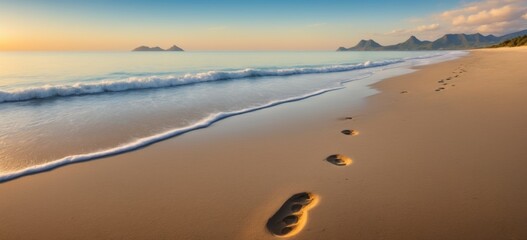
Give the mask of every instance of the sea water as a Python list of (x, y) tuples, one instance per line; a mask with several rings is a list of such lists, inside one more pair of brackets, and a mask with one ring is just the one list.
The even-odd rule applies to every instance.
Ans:
[(457, 51), (419, 51), (415, 52), (4, 52), (0, 52), (0, 182), (29, 174), (43, 171), (73, 162), (84, 161), (134, 150), (162, 140), (208, 126), (225, 118), (312, 97), (345, 87), (344, 82), (359, 81), (386, 69), (416, 66), (452, 59), (466, 53)]

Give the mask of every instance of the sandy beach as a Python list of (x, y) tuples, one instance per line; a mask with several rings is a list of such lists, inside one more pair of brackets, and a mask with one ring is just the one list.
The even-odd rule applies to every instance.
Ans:
[[(527, 239), (527, 120), (527, 112), (524, 108), (527, 101), (527, 47), (470, 51), (468, 56), (455, 60), (417, 68), (414, 72), (403, 70), (389, 70), (370, 79), (347, 83), (347, 88), (311, 98), (229, 118), (210, 127), (164, 141), (139, 150), (107, 158), (66, 166), (55, 170), (0, 183), (0, 239), (277, 239), (268, 229), (270, 217), (289, 217), (291, 213), (278, 210), (301, 204), (301, 216), (288, 220), (301, 223), (286, 231), (286, 236), (294, 239)], [(378, 81), (384, 75), (396, 71), (409, 72), (401, 76)], [(284, 228), (270, 224), (275, 234)], [(364, 81), (372, 85), (364, 88)]]

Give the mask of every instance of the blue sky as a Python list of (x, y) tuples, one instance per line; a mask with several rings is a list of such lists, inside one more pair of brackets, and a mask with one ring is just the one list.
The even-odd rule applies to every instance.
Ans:
[[(424, 39), (436, 37), (446, 32), (457, 31), (473, 31), (474, 27), (454, 25), (452, 19), (476, 14), (509, 5), (518, 10), (517, 14), (521, 20), (525, 5), (525, 0), (512, 0), (460, 1), (456, 0), (428, 1), (405, 0), (401, 1), (329, 1), (297, 0), (239, 1), (235, 0), (221, 1), (104, 1), (100, 0), (84, 1), (49, 0), (0, 0), (0, 49), (38, 50), (124, 50), (139, 45), (158, 45), (165, 48), (172, 44), (178, 44), (187, 49), (202, 50), (328, 50), (343, 46), (348, 46), (363, 38), (373, 38), (384, 44), (389, 44), (404, 40), (412, 34)], [(473, 11), (459, 12), (449, 20), (444, 13), (466, 9), (472, 6), (480, 7)], [(487, 24), (482, 30), (506, 31)], [(514, 22), (514, 29), (524, 27), (524, 22)]]

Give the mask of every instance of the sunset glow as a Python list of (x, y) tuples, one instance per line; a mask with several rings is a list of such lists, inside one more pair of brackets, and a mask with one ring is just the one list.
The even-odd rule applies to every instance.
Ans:
[(500, 34), (525, 27), (527, 10), (525, 2), (513, 0), (503, 1), (483, 1), (463, 3), (454, 0), (433, 2), (408, 0), (396, 3), (385, 1), (370, 3), (362, 1), (337, 1), (330, 4), (314, 1), (265, 1), (248, 3), (240, 1), (200, 1), (197, 5), (179, 1), (132, 1), (127, 4), (102, 1), (64, 1), (60, 0), (34, 1), (0, 0), (0, 50), (129, 50), (140, 45), (168, 47), (175, 43), (188, 50), (333, 50), (339, 46), (352, 44), (361, 39), (375, 38), (384, 44), (392, 44), (405, 39), (412, 33), (423, 39), (436, 38), (453, 29), (468, 33), (479, 31), (484, 34)]

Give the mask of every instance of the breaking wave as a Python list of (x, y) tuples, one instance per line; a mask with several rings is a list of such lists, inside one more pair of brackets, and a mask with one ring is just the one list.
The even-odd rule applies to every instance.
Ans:
[(168, 76), (156, 76), (130, 77), (124, 80), (100, 81), (87, 83), (83, 82), (61, 85), (47, 85), (36, 87), (30, 87), (17, 89), (10, 91), (0, 91), (0, 103), (22, 101), (55, 97), (63, 97), (96, 94), (108, 92), (118, 92), (134, 90), (172, 87), (197, 83), (223, 80), (238, 79), (254, 77), (279, 76), (286, 76), (303, 74), (327, 73), (348, 71), (366, 68), (382, 66), (403, 62), (403, 58), (398, 60), (368, 61), (360, 64), (338, 65), (319, 67), (286, 68), (282, 69), (247, 69), (231, 71), (211, 71), (194, 74), (186, 74), (182, 76), (166, 75)]
[(134, 141), (115, 147), (100, 151), (69, 156), (46, 163), (34, 166), (5, 174), (4, 175), (0, 174), (0, 183), (28, 175), (34, 174), (50, 170), (69, 164), (86, 161), (116, 155), (138, 149), (166, 139), (181, 135), (198, 129), (206, 128), (219, 121), (230, 117), (247, 113), (291, 102), (298, 101), (343, 88), (343, 86), (342, 86), (320, 90), (299, 96), (275, 101), (272, 101), (262, 105), (235, 111), (214, 113), (203, 119), (191, 125), (180, 128), (170, 130), (154, 135), (138, 139)]

